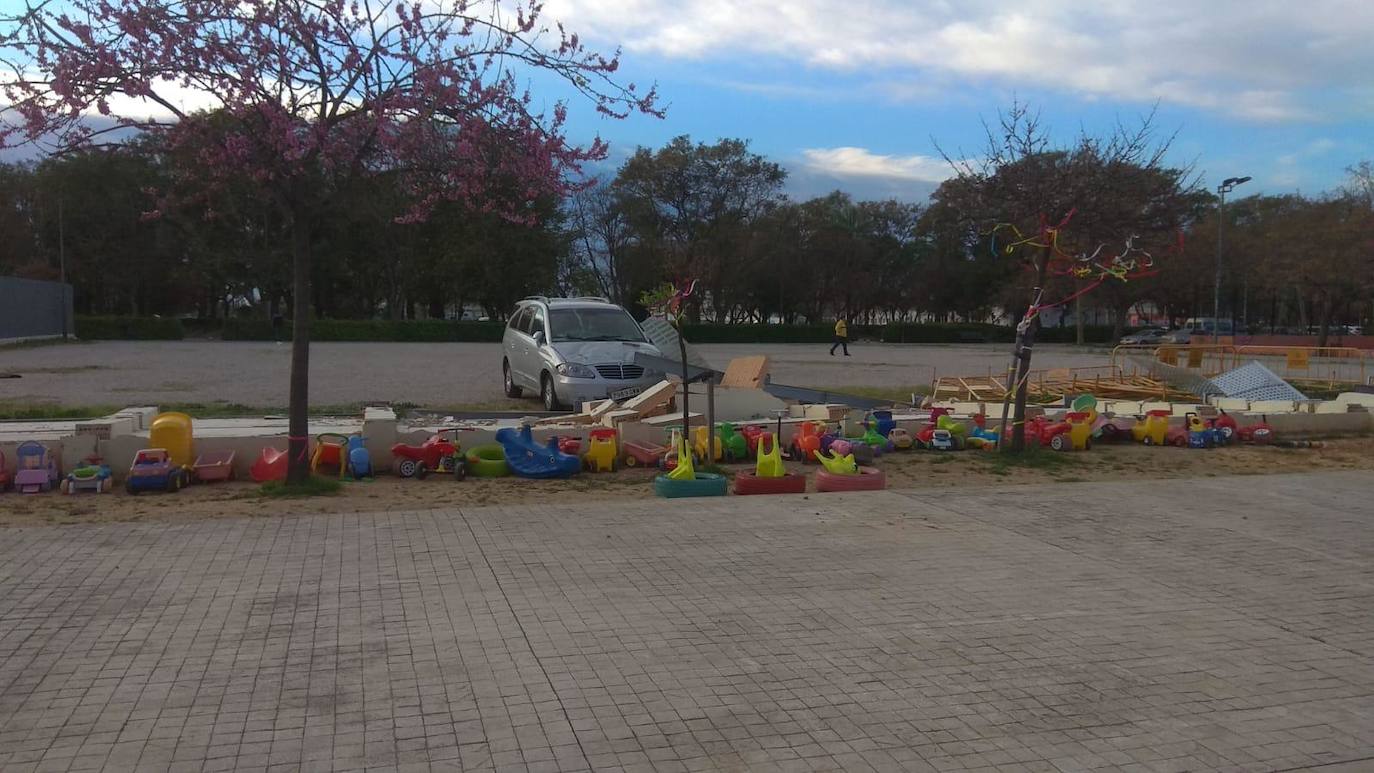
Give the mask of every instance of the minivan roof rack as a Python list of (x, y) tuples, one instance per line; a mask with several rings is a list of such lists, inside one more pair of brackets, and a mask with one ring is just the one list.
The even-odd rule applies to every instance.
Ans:
[(549, 302), (549, 298), (543, 295), (531, 295), (525, 297), (520, 300), (525, 301), (538, 301), (542, 302), (547, 303)]

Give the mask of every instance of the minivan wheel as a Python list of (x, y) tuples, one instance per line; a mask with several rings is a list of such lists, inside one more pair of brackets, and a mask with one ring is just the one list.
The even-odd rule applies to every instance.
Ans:
[(541, 396), (543, 404), (545, 410), (551, 412), (557, 411), (563, 409), (557, 396), (552, 378), (549, 374), (543, 373), (541, 380)]
[(519, 398), (522, 394), (522, 389), (515, 385), (508, 360), (503, 360), (503, 370), (504, 390), (507, 397), (512, 398)]

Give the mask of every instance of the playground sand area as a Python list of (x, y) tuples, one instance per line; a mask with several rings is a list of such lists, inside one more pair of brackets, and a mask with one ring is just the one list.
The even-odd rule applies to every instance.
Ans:
[[(575, 502), (652, 498), (651, 482), (657, 471), (640, 469), (551, 480), (469, 478), (461, 482), (442, 475), (414, 481), (387, 475), (369, 481), (346, 482), (336, 495), (301, 498), (265, 498), (253, 482), (236, 482), (196, 485), (177, 493), (129, 495), (118, 489), (109, 494), (23, 496), (12, 493), (0, 494), (0, 527), (117, 522), (186, 522), (218, 518), (280, 517), (320, 513), (404, 512), (456, 507), (542, 504), (556, 506)], [(876, 465), (886, 472), (889, 489), (969, 489), (1009, 483), (1082, 482), (1132, 479), (1173, 479), (1340, 470), (1374, 470), (1374, 438), (1333, 439), (1313, 448), (1235, 446), (1212, 450), (1154, 448), (1131, 444), (1099, 444), (1087, 453), (1033, 452), (1020, 461), (1006, 455), (979, 451), (950, 452), (896, 452), (881, 456)], [(810, 474), (818, 467), (787, 462), (789, 470)], [(749, 468), (744, 464), (722, 468), (728, 474)], [(679, 500), (675, 506), (691, 507), (691, 500)]]

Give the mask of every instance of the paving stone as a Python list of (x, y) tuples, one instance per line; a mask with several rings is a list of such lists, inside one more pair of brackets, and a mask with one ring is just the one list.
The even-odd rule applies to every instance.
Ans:
[(9, 529), (0, 548), (0, 768), (8, 770), (357, 770), (366, 769), (515, 770), (1267, 770), (1342, 763), (1356, 770), (1374, 756), (1374, 513), (1365, 474), (1330, 473), (1179, 481), (1064, 484), (999, 489), (711, 500), (686, 503), (577, 504), (168, 523)]

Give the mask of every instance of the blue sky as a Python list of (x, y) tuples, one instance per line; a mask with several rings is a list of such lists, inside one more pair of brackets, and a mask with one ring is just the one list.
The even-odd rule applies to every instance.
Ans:
[(1267, 0), (1156, 0), (1150, 4), (1113, 0), (1089, 4), (1059, 0), (848, 0), (780, 0), (772, 3), (701, 0), (549, 0), (545, 16), (561, 21), (596, 47), (625, 47), (623, 77), (641, 84), (657, 81), (670, 108), (666, 120), (607, 121), (574, 103), (571, 126), (575, 140), (599, 134), (612, 142), (614, 160), (639, 145), (656, 146), (681, 133), (706, 142), (723, 136), (749, 139), (754, 150), (784, 164), (790, 172), (789, 193), (803, 198), (838, 188), (865, 197), (923, 199), (949, 170), (939, 159), (936, 142), (951, 153), (976, 154), (981, 146), (981, 119), (991, 120), (1016, 97), (1033, 105), (1060, 140), (1068, 143), (1080, 129), (1106, 134), (1117, 120), (1131, 122), (1159, 102), (1157, 124), (1162, 133), (1178, 132), (1169, 160), (1195, 166), (1209, 186), (1228, 176), (1252, 175), (1255, 179), (1237, 193), (1322, 192), (1342, 183), (1345, 167), (1374, 154), (1374, 1), (1320, 0), (1300, 4)]

